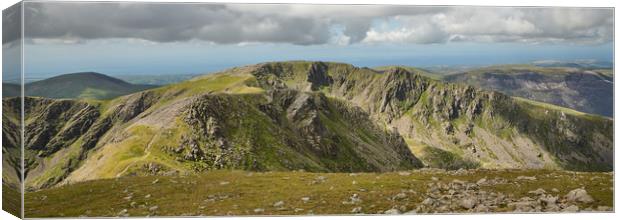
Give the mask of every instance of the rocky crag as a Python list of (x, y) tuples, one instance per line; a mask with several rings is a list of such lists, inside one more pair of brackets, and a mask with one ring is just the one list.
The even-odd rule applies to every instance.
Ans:
[(597, 114), (609, 117), (613, 117), (613, 74), (610, 69), (592, 69), (557, 67), (539, 67), (523, 65), (503, 66), (489, 67), (468, 71), (463, 73), (450, 75), (443, 77), (444, 81), (456, 83), (462, 83), (489, 90), (498, 91), (512, 96), (516, 96), (569, 108), (588, 113)]
[(406, 170), (425, 166), (449, 169), (470, 168), (534, 168), (607, 171), (613, 168), (613, 124), (611, 119), (512, 97), (496, 92), (485, 91), (469, 86), (440, 82), (400, 68), (379, 71), (337, 63), (295, 61), (267, 63), (235, 68), (186, 81), (105, 101), (56, 100), (40, 98), (26, 98), (26, 185), (29, 190), (73, 182), (130, 175), (168, 174), (202, 172), (215, 169), (278, 170), (302, 170), (322, 172), (349, 172)]

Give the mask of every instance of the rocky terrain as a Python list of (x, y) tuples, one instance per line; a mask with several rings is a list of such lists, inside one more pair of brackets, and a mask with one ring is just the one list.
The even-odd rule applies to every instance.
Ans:
[(125, 177), (90, 181), (33, 192), (26, 193), (26, 217), (105, 216), (109, 217), (156, 216), (299, 215), (341, 215), (443, 213), (552, 212), (613, 212), (613, 173), (576, 172), (541, 170), (462, 170), (450, 171), (435, 169), (419, 169), (409, 171), (374, 173), (312, 173), (296, 171), (278, 172), (214, 171), (198, 175)]
[[(235, 68), (186, 81), (109, 100), (57, 100), (42, 98), (26, 98), (26, 170), (25, 175), (27, 191), (82, 181), (136, 175), (163, 175), (205, 172), (218, 169), (238, 169), (258, 171), (281, 171), (301, 169), (314, 172), (381, 172), (413, 169), (425, 166), (445, 169), (484, 168), (558, 169), (588, 171), (610, 171), (613, 163), (612, 120), (559, 107), (511, 97), (497, 92), (480, 90), (470, 86), (440, 82), (400, 68), (379, 71), (337, 63), (299, 61), (267, 63)], [(5, 99), (3, 103), (11, 103), (14, 99)], [(8, 104), (3, 107), (10, 110), (13, 106)], [(10, 149), (11, 142), (2, 148)]]
[(574, 109), (579, 111), (611, 117), (613, 116), (613, 95), (613, 74), (610, 69), (588, 69), (573, 67), (540, 67), (525, 65), (510, 65), (506, 66), (495, 66), (471, 70), (463, 73), (444, 76), (442, 80), (455, 83), (463, 83), (485, 89), (502, 92), (508, 95), (521, 97), (533, 100)]

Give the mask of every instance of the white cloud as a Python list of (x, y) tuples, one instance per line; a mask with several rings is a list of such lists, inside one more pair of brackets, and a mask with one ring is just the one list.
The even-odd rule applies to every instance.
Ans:
[(504, 42), (516, 42), (539, 43), (551, 42), (556, 43), (560, 42), (569, 43), (592, 44), (608, 42), (612, 40), (613, 24), (613, 11), (609, 9), (543, 8), (516, 8), (460, 7), (430, 15), (418, 16), (398, 16), (397, 20), (403, 25), (396, 30), (389, 30), (379, 31), (370, 29), (364, 42), (382, 42), (437, 43), (448, 41)]
[[(394, 43), (414, 43), (418, 44), (441, 43), (452, 41), (544, 43), (549, 42), (593, 44), (613, 41), (613, 10), (590, 8), (526, 8), (504, 7), (451, 7), (367, 5), (240, 4), (160, 4), (138, 3), (96, 3), (28, 2), (25, 19), (26, 37), (31, 38), (30, 42), (81, 42), (85, 40), (114, 38), (142, 39), (153, 42), (202, 41), (221, 44), (268, 43), (287, 43), (303, 45), (315, 44)], [(337, 33), (332, 31), (335, 26), (341, 27)]]

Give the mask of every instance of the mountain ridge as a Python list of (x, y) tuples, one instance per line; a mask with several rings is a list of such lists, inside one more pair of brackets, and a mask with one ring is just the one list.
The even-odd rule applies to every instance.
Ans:
[[(613, 145), (612, 120), (597, 116), (534, 104), (496, 92), (477, 89), (471, 86), (440, 82), (400, 68), (379, 71), (340, 63), (295, 61), (264, 63), (234, 68), (182, 82), (124, 96), (109, 101), (87, 102), (76, 100), (65, 100), (68, 109), (90, 116), (64, 119), (65, 124), (50, 132), (35, 132), (27, 137), (52, 136), (41, 140), (57, 140), (58, 148), (44, 141), (29, 146), (26, 185), (31, 189), (42, 188), (74, 182), (127, 175), (143, 175), (203, 172), (214, 169), (283, 170), (301, 169), (322, 172), (390, 171), (417, 168), (423, 166), (451, 169), (466, 168), (520, 168), (586, 170), (611, 170)], [(36, 98), (31, 101), (43, 103), (26, 116), (27, 126), (42, 127), (31, 124), (39, 118), (65, 118), (50, 106), (59, 106), (61, 101)]]

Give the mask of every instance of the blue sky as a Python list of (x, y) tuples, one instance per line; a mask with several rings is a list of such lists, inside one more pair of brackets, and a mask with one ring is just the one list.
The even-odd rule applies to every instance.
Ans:
[(81, 44), (61, 45), (26, 45), (25, 50), (26, 71), (36, 77), (44, 77), (60, 73), (94, 71), (109, 74), (170, 74), (203, 73), (215, 71), (231, 67), (269, 61), (294, 60), (316, 60), (346, 62), (358, 66), (409, 65), (423, 67), (441, 65), (484, 65), (514, 63), (527, 63), (537, 60), (555, 59), (560, 60), (593, 59), (611, 61), (613, 50), (612, 44), (588, 45), (553, 45), (545, 44), (539, 45), (512, 43), (467, 43), (463, 42), (443, 44), (389, 44), (344, 46), (336, 45), (311, 45), (305, 46), (285, 44), (261, 44), (240, 46), (236, 45), (215, 45), (203, 43), (163, 43), (151, 44), (124, 42), (97, 42)]
[[(296, 60), (315, 60), (345, 62), (360, 66), (405, 65), (424, 67), (442, 65), (462, 65), (469, 66), (531, 62), (537, 60), (562, 60), (593, 59), (603, 61), (613, 61), (613, 8), (530, 8), (508, 7), (427, 7), (380, 5), (339, 5), (195, 4), (99, 3), (27, 2), (24, 7), (25, 46), (25, 69), (28, 78), (42, 78), (70, 72), (93, 71), (114, 75), (121, 74), (173, 74), (206, 73), (231, 67), (269, 61)], [(10, 53), (16, 39), (9, 36), (3, 42), (3, 50)], [(12, 71), (4, 67), (4, 73)]]

